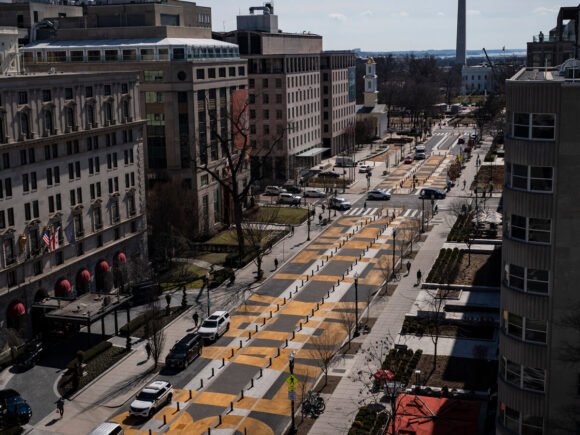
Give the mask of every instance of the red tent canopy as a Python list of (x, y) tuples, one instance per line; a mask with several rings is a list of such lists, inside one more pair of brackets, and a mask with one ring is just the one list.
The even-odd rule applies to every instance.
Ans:
[(389, 370), (385, 370), (381, 369), (374, 374), (374, 378), (377, 380), (382, 381), (390, 381), (394, 379), (395, 375)]
[(82, 284), (90, 281), (91, 280), (91, 276), (90, 272), (86, 269), (84, 269), (78, 273), (76, 278), (77, 282), (77, 284)]
[(97, 264), (96, 268), (96, 272), (100, 274), (101, 273), (105, 273), (109, 271), (110, 269), (110, 267), (107, 261), (103, 260)]
[(21, 316), (25, 314), (26, 310), (23, 304), (19, 302), (13, 305), (8, 309), (7, 316), (9, 318), (16, 318)]
[(114, 261), (115, 265), (125, 264), (127, 260), (126, 257), (126, 256), (123, 252), (119, 252), (115, 257)]
[(69, 281), (65, 279), (62, 279), (56, 283), (55, 288), (55, 296), (58, 297), (66, 297), (71, 290), (71, 285)]
[[(397, 413), (395, 419), (395, 433), (413, 433), (417, 435), (447, 435), (451, 433), (455, 435), (470, 435), (478, 433), (478, 422), (481, 409), (481, 402), (451, 398), (441, 398), (408, 394), (401, 394), (397, 400)], [(389, 426), (387, 434), (392, 435), (392, 425)]]

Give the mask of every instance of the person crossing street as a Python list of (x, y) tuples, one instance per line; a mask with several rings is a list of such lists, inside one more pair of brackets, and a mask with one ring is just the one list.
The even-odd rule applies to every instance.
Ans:
[(421, 270), (418, 270), (417, 273), (417, 284), (418, 286), (421, 282), (422, 276)]

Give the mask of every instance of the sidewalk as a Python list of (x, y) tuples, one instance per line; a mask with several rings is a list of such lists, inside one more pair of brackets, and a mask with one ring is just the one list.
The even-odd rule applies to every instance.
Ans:
[[(426, 277), (439, 252), (454, 222), (448, 211), (440, 211), (437, 216), (439, 224), (435, 225), (422, 245), (412, 264), (410, 275), (402, 275), (399, 283), (395, 292), (386, 302), (382, 311), (369, 334), (365, 337), (361, 348), (346, 371), (331, 397), (326, 403), (326, 409), (308, 433), (312, 435), (325, 435), (331, 432), (336, 433), (348, 433), (362, 401), (366, 398), (359, 384), (350, 377), (351, 368), (365, 367), (365, 350), (370, 348), (376, 342), (388, 336), (396, 338), (402, 326), (405, 315), (410, 311), (421, 288), (415, 286), (416, 281), (415, 272), (420, 269)], [(475, 174), (475, 159), (472, 159), (464, 170), (460, 178), (451, 192), (458, 193), (463, 179), (472, 180)]]
[[(64, 415), (61, 420), (56, 413), (49, 415), (39, 422), (30, 433), (35, 434), (73, 434), (88, 433), (102, 422), (107, 420), (116, 408), (120, 407), (157, 375), (158, 371), (154, 370), (152, 360), (147, 361), (144, 340), (133, 338), (133, 350), (123, 359), (65, 403)], [(234, 285), (223, 285), (210, 291), (211, 311), (222, 309), (231, 310), (258, 289), (262, 283), (255, 283), (256, 264), (252, 262), (236, 272), (236, 280)], [(294, 256), (307, 244), (308, 229), (306, 222), (295, 228), (294, 235), (290, 234), (274, 246), (269, 254), (265, 256), (263, 261), (264, 281), (274, 272), (274, 258), (278, 259), (280, 267)], [(164, 361), (166, 355), (175, 342), (186, 333), (195, 330), (190, 309), (165, 328), (166, 338), (160, 361)], [(191, 294), (188, 302), (204, 317), (207, 310), (207, 290), (203, 290), (203, 294), (198, 293), (197, 299), (193, 300)], [(311, 241), (326, 227), (311, 223)], [(122, 346), (126, 340), (114, 337), (110, 341)]]

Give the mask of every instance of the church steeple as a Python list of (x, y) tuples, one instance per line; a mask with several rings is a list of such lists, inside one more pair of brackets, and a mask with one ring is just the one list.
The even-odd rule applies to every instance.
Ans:
[(366, 67), (366, 73), (364, 77), (365, 82), (364, 97), (364, 107), (373, 107), (377, 105), (378, 101), (377, 79), (376, 70), (376, 63), (372, 57), (370, 57), (367, 62)]

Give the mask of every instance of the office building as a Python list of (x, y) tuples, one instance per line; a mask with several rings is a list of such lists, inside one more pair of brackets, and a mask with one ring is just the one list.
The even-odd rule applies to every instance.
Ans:
[(1, 325), (19, 330), (22, 335), (38, 334), (43, 329), (40, 319), (47, 310), (35, 311), (34, 306), (52, 300), (59, 306), (90, 292), (106, 293), (122, 287), (132, 279), (133, 265), (147, 263), (143, 129), (139, 108), (138, 74), (129, 72), (95, 72), (79, 74), (26, 73), (0, 77), (0, 152), (1, 156), (0, 197), (0, 319)]
[(231, 200), (212, 177), (199, 167), (206, 166), (223, 177), (227, 177), (227, 166), (221, 145), (212, 131), (228, 134), (232, 131), (230, 119), (233, 95), (236, 91), (247, 90), (247, 61), (240, 59), (237, 45), (211, 39), (210, 9), (191, 3), (171, 0), (163, 3), (135, 3), (86, 6), (84, 17), (62, 20), (53, 39), (34, 42), (22, 49), (24, 65), (29, 71), (46, 71), (52, 67), (57, 71), (138, 71), (141, 83), (140, 114), (146, 121), (146, 136), (145, 143), (148, 186), (173, 178), (182, 180), (184, 188), (195, 190), (197, 203), (192, 207), (200, 214), (191, 217), (197, 224), (196, 236), (213, 232), (222, 223), (230, 223)]
[[(222, 40), (238, 44), (242, 58), (248, 59), (250, 103), (250, 131), (253, 148), (252, 157), (254, 170), (259, 170), (264, 179), (263, 183), (282, 182), (291, 179), (297, 180), (303, 172), (334, 154), (347, 143), (349, 125), (354, 124), (354, 104), (349, 98), (349, 79), (354, 80), (354, 74), (347, 72), (354, 64), (354, 52), (323, 53), (321, 36), (304, 32), (299, 34), (282, 32), (278, 27), (278, 19), (270, 2), (263, 7), (251, 7), (249, 15), (237, 16), (237, 30), (218, 35)], [(328, 119), (322, 120), (325, 112)], [(329, 78), (323, 83), (323, 77)]]
[(576, 318), (580, 297), (576, 286), (580, 279), (580, 236), (577, 230), (580, 207), (577, 190), (580, 132), (577, 119), (580, 96), (580, 83), (574, 79), (574, 70), (580, 67), (578, 60), (569, 60), (563, 66), (545, 71), (531, 68), (521, 70), (506, 83), (506, 114), (508, 122), (505, 138), (504, 234), (502, 253), (503, 277), (501, 289), (501, 313), (502, 321), (499, 344), (500, 365), (498, 387), (498, 433), (537, 434), (577, 433), (580, 421), (578, 417), (580, 368), (579, 360), (570, 360), (566, 349), (577, 349), (579, 330), (566, 324), (566, 317)]

